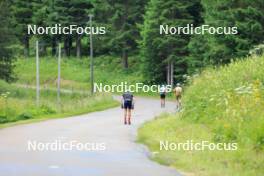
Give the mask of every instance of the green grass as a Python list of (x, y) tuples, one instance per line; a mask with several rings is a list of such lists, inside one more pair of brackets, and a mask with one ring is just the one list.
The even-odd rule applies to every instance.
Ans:
[[(41, 119), (60, 117), (100, 110), (106, 108), (116, 106), (118, 103), (111, 98), (110, 94), (99, 93), (95, 96), (89, 96), (88, 94), (90, 90), (90, 63), (89, 58), (84, 58), (80, 59), (74, 58), (62, 58), (61, 67), (61, 87), (62, 91), (61, 96), (61, 107), (57, 105), (56, 95), (57, 73), (57, 61), (55, 57), (40, 57), (40, 69), (41, 103), (39, 107), (36, 107), (35, 102), (36, 69), (35, 58), (20, 58), (16, 60), (14, 73), (17, 79), (15, 83), (9, 84), (0, 81), (0, 94), (10, 92), (7, 98), (1, 95), (0, 102), (0, 126), (6, 126), (6, 123), (18, 124), (17, 121), (26, 120), (29, 122)], [(143, 81), (137, 56), (131, 56), (129, 59), (129, 69), (123, 69), (122, 66), (121, 59), (117, 57), (103, 56), (94, 58), (94, 79), (96, 83), (106, 85), (120, 84), (122, 82), (126, 82), (129, 84), (133, 84)], [(144, 93), (141, 92), (136, 94), (136, 96), (140, 95), (149, 96), (158, 96), (158, 94)]]
[[(141, 72), (140, 73), (139, 59), (136, 55), (129, 58), (129, 69), (123, 70), (120, 58), (107, 56), (95, 58), (94, 79), (96, 83), (103, 83), (103, 85), (110, 85), (119, 84), (122, 82), (129, 84), (142, 83), (143, 79)], [(90, 91), (90, 66), (89, 59), (85, 58), (80, 59), (74, 58), (63, 58), (61, 66), (61, 87), (64, 89), (73, 90), (73, 92), (86, 91)], [(15, 64), (15, 73), (18, 79), (16, 85), (20, 84), (21, 85), (30, 87), (35, 85), (36, 79), (35, 75), (36, 67), (34, 58), (19, 58)], [(40, 67), (40, 79), (41, 87), (49, 89), (52, 88), (56, 88), (57, 72), (57, 62), (55, 58), (50, 57), (41, 58)], [(145, 92), (138, 92), (134, 95), (139, 96), (155, 97), (159, 98), (159, 93)], [(167, 97), (173, 97), (170, 93)]]
[(61, 93), (61, 102), (59, 106), (57, 103), (57, 96), (56, 91), (50, 90), (44, 90), (40, 92), (40, 105), (36, 107), (35, 94), (35, 89), (17, 88), (16, 86), (8, 84), (0, 80), (0, 127), (4, 127), (7, 125), (1, 125), (7, 123), (11, 123), (23, 120), (27, 120), (32, 121), (32, 119), (45, 119), (63, 117), (80, 114), (101, 110), (117, 106), (119, 103), (113, 99), (110, 94), (98, 94), (92, 96), (88, 94), (74, 93)]
[[(10, 126), (5, 124), (17, 124), (21, 121), (26, 122), (38, 121), (44, 119), (62, 117), (85, 113), (104, 109), (116, 106), (120, 104), (112, 98), (110, 94), (104, 93), (97, 93), (96, 96), (92, 96), (88, 95), (90, 90), (90, 70), (89, 59), (85, 58), (80, 59), (74, 58), (62, 58), (61, 69), (61, 86), (62, 90), (61, 95), (61, 105), (58, 107), (57, 100), (56, 86), (57, 82), (57, 62), (56, 58), (50, 57), (40, 57), (40, 83), (41, 87), (40, 106), (37, 108), (35, 100), (36, 95), (35, 91), (36, 77), (35, 75), (36, 71), (35, 58), (21, 58), (16, 61), (14, 71), (17, 79), (18, 80), (10, 85), (2, 81), (0, 83), (0, 94), (4, 94), (0, 98), (0, 127)], [(110, 84), (118, 84), (122, 82), (135, 83), (142, 79), (137, 63), (138, 57), (130, 57), (130, 68), (126, 70), (122, 69), (121, 60), (120, 58), (104, 56), (105, 57), (98, 57), (94, 59), (94, 78), (96, 83)], [(10, 92), (5, 99), (6, 92)]]
[[(142, 77), (139, 71), (139, 67), (137, 63), (138, 57), (131, 57), (129, 61), (130, 61), (130, 68), (127, 70), (122, 69), (122, 66), (120, 62), (120, 58), (106, 56), (103, 57), (98, 57), (94, 59), (94, 79), (96, 83), (100, 83), (112, 85), (122, 82), (134, 83), (142, 80)], [(89, 59), (85, 58), (80, 59), (74, 58), (63, 58), (61, 65), (61, 84), (62, 88), (70, 89), (85, 90), (90, 89), (90, 65)], [(35, 75), (36, 67), (34, 58), (25, 59), (22, 58), (17, 60), (15, 69), (15, 73), (18, 79), (16, 83), (31, 85), (35, 85), (36, 79)], [(41, 58), (40, 65), (40, 80), (42, 86), (49, 87), (56, 87), (57, 73), (57, 59), (50, 57)]]
[[(248, 58), (217, 69), (207, 69), (200, 75), (190, 81), (190, 85), (186, 88), (183, 99), (184, 108), (182, 112), (176, 115), (164, 115), (151, 122), (146, 123), (139, 131), (138, 141), (147, 145), (153, 151), (157, 151), (153, 159), (163, 164), (170, 165), (181, 171), (195, 175), (208, 176), (228, 175), (239, 176), (246, 176), (250, 175), (259, 176), (263, 175), (264, 171), (264, 106), (264, 57), (259, 58)], [(238, 143), (238, 150), (234, 151), (186, 151), (182, 150), (170, 151), (159, 150), (159, 140), (166, 140), (172, 142), (185, 142), (190, 139), (197, 142), (206, 140), (215, 143)]]

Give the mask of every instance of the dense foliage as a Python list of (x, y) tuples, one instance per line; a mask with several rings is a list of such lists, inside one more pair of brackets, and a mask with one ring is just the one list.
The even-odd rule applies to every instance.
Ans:
[(151, 0), (148, 6), (146, 14), (145, 13), (144, 23), (141, 30), (141, 34), (142, 38), (141, 47), (144, 65), (144, 72), (147, 80), (152, 82), (156, 82), (163, 83), (166, 79), (166, 71), (171, 64), (173, 64), (175, 68), (174, 71), (177, 79), (179, 80), (183, 74), (186, 74), (188, 64), (187, 60), (188, 52), (188, 44), (190, 40), (190, 35), (181, 34), (179, 35), (160, 35), (160, 25), (179, 26), (185, 26), (188, 24), (195, 24), (196, 21), (199, 21), (200, 16), (194, 13), (197, 9), (197, 3), (200, 2), (196, 0), (188, 1), (177, 1), (173, 0), (169, 1), (163, 0)]
[[(1, 1), (1, 23), (7, 25), (14, 19), (14, 31), (20, 43), (24, 48), (24, 55), (28, 57), (33, 55), (34, 51), (33, 41), (37, 39), (40, 41), (40, 49), (41, 55), (55, 55), (58, 43), (62, 43), (64, 56), (78, 56), (76, 57), (88, 56), (89, 52), (88, 48), (90, 43), (88, 35), (79, 35), (75, 33), (71, 35), (27, 35), (27, 25), (32, 24), (45, 27), (51, 27), (58, 23), (64, 26), (74, 25), (83, 26), (89, 26), (89, 14), (93, 14), (93, 26), (104, 26), (106, 29), (106, 35), (93, 35), (95, 56), (108, 55), (120, 57), (119, 63), (126, 69), (130, 66), (129, 61), (130, 56), (135, 55), (140, 55), (142, 63), (138, 65), (142, 67), (146, 82), (164, 83), (173, 84), (176, 82), (183, 81), (186, 74), (192, 74), (209, 65), (220, 65), (229, 63), (234, 58), (239, 58), (247, 55), (251, 49), (264, 42), (264, 2), (261, 0), (240, 0), (232, 1), (226, 0), (222, 1), (200, 0), (181, 1), (177, 0), (129, 0), (125, 1), (103, 0), (74, 0), (70, 1), (64, 0), (13, 0), (9, 2), (10, 7), (3, 8), (8, 1)], [(160, 25), (179, 26), (185, 26), (192, 23), (195, 27), (205, 24), (216, 27), (222, 26), (230, 27), (235, 25), (238, 29), (238, 34), (234, 35), (160, 35)], [(5, 35), (6, 32), (2, 32), (1, 37), (3, 34), (1, 45), (7, 47), (9, 42), (14, 43), (15, 39), (5, 39), (10, 35)], [(2, 58), (12, 53), (5, 49), (0, 53)], [(6, 31), (2, 25), (1, 30)], [(11, 74), (10, 70), (7, 75)]]
[(209, 50), (204, 50), (204, 54), (202, 56), (208, 59), (211, 63), (216, 64), (222, 64), (229, 63), (232, 58), (237, 58), (245, 56), (249, 53), (249, 51), (253, 46), (263, 42), (264, 40), (264, 0), (242, 0), (230, 1), (228, 0), (220, 1), (202, 0), (202, 3), (206, 13), (205, 13), (204, 17), (205, 23), (216, 27), (221, 26), (236, 26), (238, 29), (238, 35), (214, 35), (206, 36), (205, 40), (209, 46)]
[(13, 40), (14, 42), (14, 35), (12, 31), (12, 22), (13, 20), (10, 12), (10, 8), (9, 4), (7, 0), (2, 0), (4, 1), (0, 1), (0, 48), (0, 79), (2, 79), (8, 81), (12, 80), (12, 66), (13, 68), (12, 61), (12, 48), (11, 45)]
[[(149, 146), (152, 151), (156, 153), (155, 160), (167, 165), (172, 166), (180, 170), (204, 176), (239, 175), (239, 176), (260, 175), (264, 172), (264, 113), (263, 109), (264, 103), (264, 56), (233, 62), (227, 66), (223, 66), (218, 69), (207, 68), (201, 75), (190, 80), (190, 85), (185, 91), (183, 99), (184, 110), (180, 113), (164, 116), (146, 124), (139, 132), (139, 140)], [(233, 151), (213, 150), (182, 150), (177, 148), (177, 150), (160, 150), (160, 141), (167, 141), (174, 143), (183, 143), (189, 140), (194, 142), (209, 141), (213, 143), (237, 143), (238, 149)]]

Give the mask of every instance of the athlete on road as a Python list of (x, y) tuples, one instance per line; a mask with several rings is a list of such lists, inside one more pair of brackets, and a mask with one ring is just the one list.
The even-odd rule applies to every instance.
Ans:
[(174, 91), (174, 92), (176, 99), (176, 107), (177, 111), (180, 110), (181, 106), (181, 100), (182, 88), (179, 82), (178, 84), (177, 82), (176, 86), (173, 91)]
[(134, 99), (133, 94), (128, 91), (126, 91), (122, 96), (121, 106), (123, 110), (124, 108), (124, 122), (125, 126), (127, 124), (131, 125), (131, 110), (134, 109)]
[(162, 85), (160, 88), (160, 94), (161, 108), (165, 107), (165, 103), (166, 93), (166, 89), (165, 85)]

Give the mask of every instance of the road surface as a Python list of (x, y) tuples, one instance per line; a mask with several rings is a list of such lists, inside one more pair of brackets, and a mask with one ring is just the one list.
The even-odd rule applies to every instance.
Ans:
[[(173, 111), (175, 104), (168, 102), (165, 109), (161, 109), (158, 100), (143, 98), (137, 98), (131, 127), (123, 124), (122, 113), (123, 111), (119, 108), (115, 108), (83, 115), (67, 118), (50, 120), (36, 123), (17, 126), (0, 130), (0, 176), (179, 176), (180, 174), (172, 168), (162, 166), (150, 160), (146, 148), (139, 144), (135, 143), (137, 130), (145, 121), (152, 119), (163, 111)], [(61, 150), (57, 147), (62, 144), (68, 145)], [(73, 150), (69, 151), (69, 145), (73, 143)], [(83, 149), (84, 144), (88, 147)], [(75, 147), (79, 144), (79, 148)]]

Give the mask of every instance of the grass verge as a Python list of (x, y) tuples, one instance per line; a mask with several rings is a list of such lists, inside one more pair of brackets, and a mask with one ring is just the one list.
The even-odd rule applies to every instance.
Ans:
[[(163, 164), (172, 166), (186, 173), (193, 173), (189, 175), (208, 176), (232, 175), (239, 176), (261, 176), (264, 172), (264, 113), (263, 109), (264, 105), (264, 57), (258, 58), (250, 58), (234, 62), (227, 66), (216, 69), (208, 69), (199, 76), (191, 80), (190, 86), (185, 91), (183, 99), (184, 108), (181, 113), (174, 115), (164, 115), (151, 122), (146, 123), (139, 131), (138, 141), (147, 145), (154, 154), (153, 159)], [(207, 150), (200, 151), (194, 150), (190, 151), (186, 150), (160, 150), (160, 141), (167, 141), (170, 143), (183, 143), (188, 141), (192, 139), (193, 143), (204, 141), (208, 141), (215, 144), (220, 143), (237, 143), (239, 149), (230, 151), (216, 150), (211, 151)]]
[(64, 117), (86, 113), (105, 109), (117, 106), (119, 103), (115, 100), (114, 100), (110, 94), (97, 94), (92, 96), (88, 94), (74, 93), (61, 93), (60, 104), (57, 103), (57, 96), (56, 91), (50, 90), (42, 90), (41, 93), (40, 102), (39, 106), (36, 106), (35, 99), (35, 89), (19, 88), (1, 81), (0, 82), (0, 128), (20, 123), (37, 121), (45, 119)]
[[(139, 67), (137, 62), (138, 58), (135, 56), (130, 58), (130, 69), (123, 70), (120, 58), (105, 56), (94, 58), (94, 78), (96, 83), (102, 83), (106, 85), (120, 84), (122, 82), (133, 83), (142, 81), (142, 76), (139, 71)], [(89, 67), (90, 63), (89, 58), (83, 58), (81, 59), (77, 58), (62, 58), (61, 67), (61, 87), (65, 89), (78, 90), (90, 90), (90, 73)], [(21, 58), (16, 61), (15, 73), (18, 79), (16, 83), (31, 86), (35, 86), (35, 81), (36, 79), (35, 74), (36, 66), (34, 58)], [(50, 57), (46, 57), (40, 59), (40, 84), (44, 87), (52, 88), (56, 88), (57, 70), (57, 59)]]

